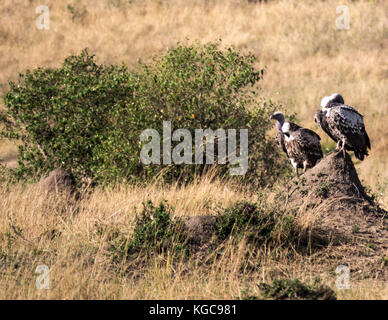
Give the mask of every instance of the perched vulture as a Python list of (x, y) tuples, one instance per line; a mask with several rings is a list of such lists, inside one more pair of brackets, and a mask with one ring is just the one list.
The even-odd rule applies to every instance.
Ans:
[(324, 97), (321, 101), (321, 106), (322, 110), (317, 111), (314, 118), (316, 123), (337, 143), (336, 150), (343, 152), (344, 156), (346, 151), (354, 151), (355, 157), (362, 161), (368, 154), (368, 148), (371, 149), (370, 141), (365, 129), (362, 115), (357, 110), (350, 106), (344, 104), (344, 99), (340, 94), (336, 93), (330, 96)]
[(301, 127), (294, 123), (286, 122), (284, 115), (280, 112), (276, 112), (269, 118), (277, 121), (276, 125), (277, 129), (277, 134), (276, 139), (279, 145), (289, 158), (297, 176), (299, 175), (298, 168), (303, 168), (303, 172), (305, 172), (307, 168), (313, 167), (323, 156), (320, 141), (320, 136), (311, 130)]

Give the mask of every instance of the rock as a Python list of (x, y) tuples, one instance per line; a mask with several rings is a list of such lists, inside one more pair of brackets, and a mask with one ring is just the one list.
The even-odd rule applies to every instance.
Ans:
[(53, 194), (72, 194), (75, 190), (75, 184), (74, 180), (70, 174), (65, 170), (61, 168), (53, 170), (47, 177), (41, 179), (35, 186), (41, 191)]
[(210, 241), (216, 230), (216, 217), (209, 215), (204, 215), (202, 216), (197, 216), (189, 217), (185, 219), (185, 225), (189, 240), (189, 243), (199, 245), (201, 245)]

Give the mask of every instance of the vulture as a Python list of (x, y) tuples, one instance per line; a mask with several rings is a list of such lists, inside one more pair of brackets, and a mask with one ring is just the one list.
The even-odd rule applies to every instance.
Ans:
[(299, 177), (298, 168), (303, 168), (303, 173), (309, 168), (313, 167), (323, 156), (319, 135), (313, 131), (306, 128), (303, 128), (296, 124), (291, 122), (286, 122), (283, 113), (279, 112), (276, 112), (270, 116), (270, 120), (277, 120), (276, 126), (277, 128), (277, 134), (276, 138), (277, 142), (289, 158), (297, 176)]
[(314, 119), (317, 125), (321, 127), (324, 132), (337, 143), (336, 151), (340, 152), (342, 151), (345, 157), (346, 150), (353, 151), (357, 159), (362, 160), (368, 155), (368, 149), (371, 149), (370, 141), (365, 128), (362, 115), (354, 108), (344, 104), (344, 99), (340, 94), (336, 93), (330, 96), (324, 97), (321, 101), (321, 110), (316, 111)]

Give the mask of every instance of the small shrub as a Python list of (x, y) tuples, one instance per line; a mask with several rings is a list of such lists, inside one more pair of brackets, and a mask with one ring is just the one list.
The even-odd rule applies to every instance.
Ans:
[(246, 201), (238, 201), (218, 216), (216, 220), (216, 233), (218, 241), (223, 241), (231, 237), (238, 241), (243, 238), (245, 239), (255, 253), (260, 254), (261, 245), (267, 245), (278, 249), (291, 247), (295, 250), (305, 249), (303, 239), (306, 237), (305, 230), (298, 225), (295, 219), (297, 211), (293, 209), (289, 210), (284, 210), (282, 195), (279, 195), (278, 201), (272, 202), (268, 201), (264, 192), (258, 195), (258, 201), (254, 203)]
[(334, 291), (330, 288), (319, 283), (319, 280), (316, 281), (311, 285), (302, 282), (298, 279), (291, 280), (289, 279), (279, 279), (273, 281), (272, 284), (261, 283), (259, 286), (263, 296), (266, 298), (278, 300), (292, 299), (295, 300), (337, 300), (336, 295)]
[(294, 221), (293, 215), (288, 214), (279, 209), (276, 204), (271, 203), (267, 203), (264, 195), (260, 195), (258, 203), (252, 203), (245, 201), (239, 201), (229, 208), (225, 210), (222, 214), (217, 217), (216, 225), (217, 235), (219, 240), (224, 240), (231, 236), (236, 237), (246, 237), (249, 242), (258, 244), (262, 243), (271, 242), (280, 245), (284, 244), (288, 245), (297, 240), (297, 227)]
[(73, 24), (74, 23), (84, 23), (86, 18), (88, 14), (88, 10), (87, 10), (86, 6), (85, 6), (78, 3), (77, 4), (73, 6), (69, 4), (67, 5), (67, 9), (70, 14), (71, 14)]
[(165, 202), (161, 202), (158, 207), (154, 207), (151, 201), (149, 201), (143, 205), (143, 211), (136, 216), (134, 230), (131, 235), (123, 233), (119, 228), (112, 226), (97, 226), (97, 234), (101, 236), (105, 235), (108, 246), (109, 255), (114, 263), (120, 263), (135, 255), (141, 253), (144, 258), (149, 254), (159, 254), (168, 253), (187, 255), (186, 236), (183, 223), (180, 219), (171, 217), (172, 210)]
[(216, 226), (219, 239), (224, 240), (231, 235), (248, 235), (248, 237), (254, 237), (255, 240), (263, 240), (270, 238), (272, 232), (276, 223), (273, 218), (258, 207), (257, 204), (251, 203), (244, 201), (239, 201), (229, 208), (221, 215), (217, 217)]
[(330, 184), (325, 182), (322, 182), (315, 190), (315, 194), (318, 196), (325, 198), (328, 196), (329, 188), (330, 188)]
[(186, 243), (187, 237), (185, 233), (184, 224), (181, 219), (172, 217), (172, 210), (165, 202), (161, 202), (158, 207), (154, 207), (151, 201), (148, 201), (144, 206), (140, 215), (136, 217), (134, 232), (129, 244), (129, 251), (139, 251), (142, 249), (153, 250), (159, 253), (166, 251), (174, 250), (178, 252), (182, 252), (186, 250)]
[(352, 233), (358, 233), (360, 229), (360, 226), (357, 224), (356, 224), (352, 226)]
[(308, 194), (308, 190), (304, 189), (302, 189), (301, 191), (300, 189), (300, 194), (304, 196), (306, 196)]

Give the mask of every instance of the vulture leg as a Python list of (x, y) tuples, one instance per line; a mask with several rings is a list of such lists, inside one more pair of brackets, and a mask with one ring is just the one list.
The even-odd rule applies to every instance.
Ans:
[(308, 165), (307, 161), (304, 161), (303, 164), (303, 173), (305, 173), (307, 168), (307, 163)]
[(342, 138), (342, 146), (341, 150), (343, 153), (344, 159), (346, 156), (346, 152), (345, 147), (346, 143), (345, 138)]
[(335, 151), (339, 151), (340, 149), (341, 140), (338, 140), (337, 143), (335, 150)]
[(292, 166), (294, 167), (295, 173), (297, 177), (299, 177), (298, 166), (298, 164), (293, 160), (295, 159), (291, 159)]

